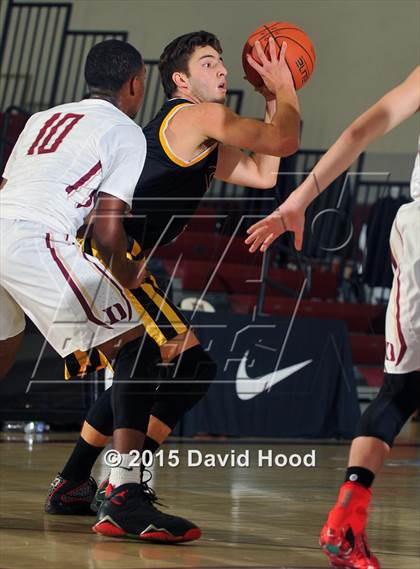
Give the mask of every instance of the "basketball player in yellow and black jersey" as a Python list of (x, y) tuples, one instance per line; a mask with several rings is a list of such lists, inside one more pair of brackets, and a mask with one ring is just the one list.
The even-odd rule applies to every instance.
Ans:
[[(168, 98), (154, 119), (143, 129), (147, 142), (146, 162), (134, 194), (132, 214), (125, 222), (126, 233), (136, 242), (131, 252), (139, 257), (172, 240), (180, 234), (198, 206), (212, 176), (230, 183), (260, 188), (270, 188), (275, 185), (281, 157), (296, 152), (299, 142), (300, 110), (291, 74), (285, 60), (286, 43), (278, 55), (273, 40), (267, 57), (260, 46), (256, 45), (261, 64), (250, 59), (250, 63), (262, 76), (264, 83), (261, 93), (265, 99), (265, 122), (239, 116), (224, 106), (227, 89), (227, 71), (222, 58), (220, 43), (212, 33), (199, 31), (176, 38), (165, 49), (160, 59), (160, 70), (163, 87)], [(158, 287), (151, 276), (133, 293), (144, 310), (143, 320), (146, 331), (136, 369), (126, 373), (138, 380), (150, 379), (141, 384), (143, 409), (149, 406), (149, 422), (143, 449), (156, 451), (180, 419), (207, 391), (216, 374), (216, 366), (209, 354), (205, 352), (183, 316)], [(82, 492), (96, 458), (109, 439), (113, 423), (127, 424), (127, 417), (120, 417), (116, 409), (112, 413), (109, 389), (98, 400), (87, 416), (77, 445), (61, 473), (53, 483), (46, 506), (48, 513), (81, 513), (81, 498), (88, 509), (92, 498), (91, 492)], [(116, 492), (121, 503), (121, 486), (138, 478), (139, 473), (128, 468), (131, 457), (126, 454), (117, 474), (112, 468), (111, 480), (117, 480), (119, 484), (107, 489), (107, 498), (99, 509), (95, 531), (104, 535), (132, 535), (138, 533), (133, 521), (127, 522), (125, 508), (114, 503)], [(124, 348), (117, 362), (119, 376), (124, 373), (125, 353), (132, 362), (130, 350), (139, 350), (138, 341)], [(140, 412), (134, 406), (129, 415), (132, 422)], [(163, 536), (156, 532), (155, 540), (167, 540), (170, 529)], [(84, 246), (94, 253), (94, 243), (87, 241)], [(127, 390), (136, 388), (136, 382), (127, 382)], [(169, 377), (164, 382), (160, 374), (163, 368)], [(241, 150), (251, 150), (250, 156)], [(73, 500), (76, 487), (78, 496)]]

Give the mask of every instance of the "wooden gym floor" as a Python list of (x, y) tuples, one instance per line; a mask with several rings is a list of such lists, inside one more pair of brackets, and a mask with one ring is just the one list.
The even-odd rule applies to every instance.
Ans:
[[(26, 569), (30, 567), (49, 569), (132, 569), (140, 567), (153, 568), (242, 568), (311, 569), (329, 567), (317, 544), (319, 531), (334, 500), (345, 469), (348, 450), (348, 444), (300, 442), (277, 443), (241, 442), (208, 443), (196, 441), (180, 444), (173, 442), (164, 446), (165, 457), (169, 450), (179, 449), (180, 464), (177, 468), (155, 466), (153, 481), (161, 501), (169, 507), (165, 511), (185, 516), (202, 527), (203, 539), (189, 544), (166, 546), (103, 538), (91, 532), (92, 518), (49, 516), (43, 513), (43, 503), (50, 482), (64, 462), (77, 435), (45, 435), (35, 442), (20, 435), (8, 436), (3, 433), (0, 444), (0, 569)], [(384, 469), (376, 482), (368, 532), (370, 543), (385, 569), (419, 569), (420, 503), (420, 461), (418, 424), (412, 423), (393, 451)], [(204, 453), (229, 453), (233, 448), (237, 455), (249, 449), (250, 467), (188, 467), (188, 452), (191, 448)], [(316, 467), (257, 467), (258, 451), (266, 453), (269, 449), (287, 456), (296, 453), (303, 455), (314, 449), (316, 453)], [(105, 471), (100, 465), (94, 472), (98, 479)]]

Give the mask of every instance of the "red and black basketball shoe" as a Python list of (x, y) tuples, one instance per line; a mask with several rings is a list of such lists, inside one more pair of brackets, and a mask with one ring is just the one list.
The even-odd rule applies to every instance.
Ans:
[(191, 541), (199, 539), (202, 531), (192, 523), (183, 518), (166, 514), (158, 510), (154, 505), (157, 500), (155, 493), (145, 482), (139, 484), (135, 483), (127, 483), (114, 488), (110, 485), (108, 486), (105, 499), (98, 512), (96, 524), (92, 528), (94, 532), (109, 537), (120, 537), (131, 538), (136, 540), (163, 543), (175, 543)]
[(62, 515), (93, 515), (91, 508), (91, 504), (98, 486), (95, 481), (91, 476), (88, 480), (82, 481), (73, 481), (64, 479), (59, 472), (52, 482), (50, 486), (45, 504), (45, 512), (49, 514)]
[(372, 554), (368, 545), (365, 530), (367, 524), (368, 508), (371, 498), (371, 490), (364, 487), (356, 482), (347, 481), (341, 486), (337, 502), (329, 513), (327, 521), (321, 532), (319, 543), (329, 560), (332, 567), (344, 567), (348, 569), (380, 569), (379, 560)]
[(99, 510), (106, 497), (106, 491), (109, 484), (109, 478), (105, 478), (98, 487), (94, 497), (91, 504), (91, 509), (96, 515)]

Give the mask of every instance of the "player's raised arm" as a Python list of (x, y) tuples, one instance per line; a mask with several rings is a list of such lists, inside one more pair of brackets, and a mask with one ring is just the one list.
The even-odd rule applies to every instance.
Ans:
[(343, 172), (347, 169), (368, 146), (371, 142), (383, 136), (420, 109), (420, 67), (418, 66), (404, 81), (385, 95), (375, 104), (359, 117), (345, 130), (334, 144), (318, 163), (302, 184), (296, 189), (282, 205), (271, 214), (248, 229), (249, 236), (245, 241), (250, 247), (250, 252), (258, 250), (265, 251), (277, 237), (286, 231), (295, 232), (295, 247), (300, 250), (302, 244), (305, 212), (309, 204)]
[[(215, 178), (232, 184), (264, 189), (273, 187), (276, 183), (280, 165), (280, 157), (263, 154), (254, 152), (249, 154), (231, 146), (220, 145), (218, 153), (217, 167), (215, 173)], [(270, 124), (276, 111), (276, 103), (275, 96), (264, 87), (257, 90), (266, 98), (266, 109), (264, 122)]]
[(203, 139), (214, 139), (228, 145), (274, 156), (287, 156), (296, 152), (299, 144), (300, 114), (299, 105), (291, 74), (285, 59), (286, 44), (284, 42), (279, 56), (276, 55), (274, 40), (270, 44), (270, 58), (269, 60), (257, 42), (256, 46), (262, 65), (250, 58), (249, 63), (260, 73), (268, 90), (274, 94), (276, 99), (276, 109), (270, 123), (266, 123), (250, 118), (241, 117), (226, 107), (216, 103), (204, 103), (188, 109), (192, 121), (200, 126), (199, 133)]

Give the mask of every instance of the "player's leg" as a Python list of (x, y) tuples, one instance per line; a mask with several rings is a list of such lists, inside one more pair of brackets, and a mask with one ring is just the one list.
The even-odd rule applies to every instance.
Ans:
[[(159, 364), (159, 374), (160, 380), (149, 420), (146, 439), (144, 448), (154, 453), (166, 439), (184, 414), (194, 406), (207, 392), (216, 374), (216, 365), (209, 355), (202, 348), (198, 339), (192, 331), (177, 335), (159, 348), (166, 367)], [(110, 419), (110, 412), (109, 405), (110, 393), (108, 389), (97, 401), (91, 409), (87, 418), (85, 424), (94, 425), (96, 430), (92, 444), (96, 444), (109, 429)], [(105, 421), (109, 421), (107, 425)]]
[(0, 305), (1, 309), (0, 320), (0, 380), (9, 372), (13, 364), (23, 338), (25, 325), (25, 319), (23, 311), (6, 290), (0, 284)]
[[(187, 410), (191, 408), (205, 393), (215, 375), (215, 364), (200, 345), (198, 339), (190, 328), (189, 324), (180, 311), (166, 296), (164, 292), (159, 288), (152, 274), (140, 289), (133, 292), (148, 316), (145, 326), (147, 334), (160, 346), (161, 361), (157, 362), (161, 379), (159, 387), (156, 393), (155, 402), (152, 408), (144, 448), (155, 452), (170, 433), (175, 425)], [(94, 409), (90, 414), (90, 418), (101, 433), (101, 428)], [(102, 396), (103, 401), (98, 405), (106, 404), (106, 397)], [(194, 387), (187, 387), (193, 381)]]
[[(111, 402), (111, 391), (107, 390), (98, 399), (90, 409), (78, 440), (67, 462), (51, 483), (45, 505), (45, 509), (47, 513), (55, 514), (59, 513), (73, 515), (77, 513), (68, 493), (73, 494), (73, 488), (83, 482), (89, 486), (90, 473), (97, 458), (100, 454), (113, 431), (113, 416)], [(143, 339), (145, 344), (138, 354), (133, 356), (145, 359), (145, 365), (154, 345), (159, 346), (166, 342), (168, 338), (176, 337), (178, 329), (186, 330), (185, 324), (168, 313), (169, 308), (164, 311), (174, 322), (173, 326), (156, 304), (154, 290), (150, 276), (144, 284), (144, 290), (132, 291), (127, 291), (136, 306), (136, 310), (141, 314), (146, 327), (147, 334)], [(78, 513), (92, 514), (91, 505), (96, 512), (104, 498), (107, 479), (100, 486), (96, 499), (91, 492), (85, 494), (85, 508)], [(80, 358), (72, 354), (66, 360), (66, 369), (70, 375), (81, 373), (85, 366), (80, 365)], [(80, 242), (80, 246), (85, 254), (97, 258), (97, 252), (90, 238)], [(121, 346), (109, 343), (100, 347), (110, 362), (114, 359), (115, 353)], [(155, 449), (156, 445), (154, 440), (146, 438), (143, 447), (149, 450)], [(149, 361), (148, 369), (151, 374), (151, 378), (155, 378), (158, 372)], [(98, 354), (92, 354), (89, 359), (98, 361)], [(167, 331), (161, 331), (164, 326), (168, 327)], [(144, 364), (142, 373), (145, 374), (146, 367)], [(59, 491), (54, 490), (60, 484)], [(160, 293), (156, 298), (161, 299)]]
[(375, 556), (370, 553), (365, 533), (368, 515), (368, 509), (372, 494), (371, 487), (391, 448), (396, 437), (405, 423), (420, 404), (420, 371), (403, 374), (385, 374), (384, 384), (378, 395), (365, 411), (358, 426), (357, 435), (352, 444), (345, 479), (340, 489), (337, 502), (330, 512), (326, 523), (321, 533), (320, 543), (332, 562), (344, 564), (353, 569), (374, 569), (380, 566)]
[(78, 439), (64, 466), (51, 483), (48, 492), (45, 504), (45, 512), (50, 514), (69, 515), (92, 515), (96, 512), (90, 508), (97, 491), (97, 484), (91, 476), (91, 471), (97, 459), (112, 436), (113, 424), (110, 391), (106, 390), (97, 400), (91, 408), (84, 422)]
[[(81, 432), (74, 448), (63, 468), (51, 482), (44, 507), (46, 513), (65, 515), (92, 515), (97, 511), (90, 508), (94, 500), (98, 489), (95, 481), (91, 476), (91, 471), (96, 461), (112, 435), (113, 421), (110, 396), (110, 392), (104, 392), (103, 399), (99, 398), (92, 407), (83, 425)], [(113, 362), (122, 346), (141, 336), (144, 331), (143, 327), (138, 327), (99, 346), (100, 353), (104, 355), (107, 362)], [(66, 358), (65, 372), (80, 373), (86, 366), (87, 359), (91, 368), (96, 370), (95, 361), (101, 367), (100, 357), (97, 350), (93, 350), (88, 354), (83, 354), (84, 360), (79, 354), (79, 360), (73, 356)], [(99, 488), (103, 494), (104, 488)]]
[[(216, 374), (216, 365), (199, 344), (198, 340), (190, 329), (173, 337), (159, 348), (166, 364), (167, 377), (161, 380), (156, 395), (155, 402), (152, 408), (143, 450), (148, 450), (154, 453), (166, 439), (184, 414), (190, 409), (204, 396)], [(106, 415), (100, 407), (107, 404), (108, 394), (103, 394), (96, 404), (96, 409), (91, 410), (90, 415), (86, 420), (94, 424), (100, 431), (105, 432), (105, 426), (99, 420), (100, 416), (105, 419)], [(101, 483), (92, 506), (95, 511), (103, 500), (108, 480)], [(160, 373), (166, 368), (160, 365)], [(166, 328), (166, 335), (171, 334)]]
[(55, 350), (63, 357), (77, 351), (89, 351), (92, 347), (102, 345), (126, 333), (138, 329), (141, 324), (141, 318), (131, 297), (97, 259), (83, 253), (75, 240), (68, 236), (48, 233), (42, 226), (31, 222), (17, 222), (3, 219), (1, 230), (2, 247), (0, 251), (0, 285), (32, 320)]
[[(167, 542), (171, 543), (189, 541), (200, 538), (200, 529), (187, 520), (161, 512), (155, 507), (156, 497), (141, 473), (139, 455), (143, 449), (150, 413), (154, 398), (158, 377), (152, 381), (150, 368), (158, 369), (155, 363), (160, 360), (160, 349), (146, 334), (141, 357), (136, 357), (134, 366), (130, 351), (138, 352), (138, 343), (127, 344), (121, 351), (117, 359), (111, 395), (112, 410), (114, 419), (113, 446), (120, 460), (111, 470), (105, 499), (98, 512), (97, 521), (93, 528), (95, 532), (111, 537), (129, 537), (145, 541)], [(132, 454), (137, 451), (137, 457)]]
[[(215, 374), (215, 365), (199, 345), (199, 341), (188, 327), (188, 323), (177, 309), (158, 288), (152, 276), (139, 290), (133, 291), (147, 316), (145, 320), (146, 330), (149, 336), (148, 341), (153, 342), (150, 338), (154, 338), (154, 342), (159, 345), (162, 356), (166, 363), (172, 364), (166, 369), (176, 373), (177, 379), (181, 384), (176, 398), (177, 382), (171, 381), (170, 389), (161, 387), (157, 394), (157, 400), (150, 417), (143, 449), (155, 452), (167, 437), (183, 414), (199, 399), (203, 396)], [(112, 428), (112, 415), (110, 403), (111, 391), (107, 390), (96, 402), (90, 411), (81, 433), (82, 443), (76, 446), (63, 471), (73, 478), (78, 478), (82, 470), (86, 479), (89, 474), (85, 468), (91, 468)], [(92, 506), (96, 511), (103, 499), (107, 482), (105, 480), (101, 485)], [(163, 369), (160, 361), (156, 361), (158, 368), (154, 373), (148, 355), (140, 352), (140, 356), (148, 363), (148, 374), (154, 375)], [(195, 376), (198, 386), (192, 389), (187, 386)], [(186, 352), (181, 361), (179, 357), (182, 352)], [(85, 466), (79, 465), (82, 460)]]
[[(138, 539), (164, 542), (187, 541), (200, 537), (200, 530), (188, 521), (178, 517), (164, 514), (154, 507), (155, 497), (153, 492), (141, 478), (140, 465), (133, 462), (132, 451), (139, 452), (143, 450), (151, 407), (153, 403), (157, 381), (157, 364), (160, 360), (159, 346), (181, 330), (186, 331), (185, 323), (166, 305), (164, 297), (155, 284), (153, 277), (149, 277), (139, 290), (124, 292), (130, 299), (141, 317), (147, 332), (141, 342), (134, 341), (125, 345), (119, 352), (116, 362), (111, 399), (113, 422), (113, 446), (122, 459), (111, 470), (107, 496), (99, 511), (94, 531), (109, 536), (127, 535)], [(161, 320), (168, 324), (169, 332), (163, 333), (160, 326)], [(118, 313), (124, 308), (120, 303)]]
[[(84, 253), (76, 242), (67, 236), (43, 233), (42, 227), (32, 223), (17, 223), (6, 220), (2, 228), (2, 240), (5, 245), (1, 252), (1, 285), (31, 318), (58, 353), (63, 357), (74, 351), (88, 351), (95, 346), (99, 346), (139, 326), (138, 302), (129, 292), (125, 291), (97, 259)], [(121, 486), (122, 482), (135, 484), (134, 494), (138, 495), (140, 487), (140, 476), (124, 468), (128, 450), (142, 450), (154, 393), (153, 385), (149, 383), (138, 385), (131, 380), (130, 366), (134, 368), (134, 379), (143, 377), (141, 365), (144, 360), (140, 358), (139, 364), (134, 365), (137, 355), (130, 342), (121, 348), (116, 369), (116, 378), (120, 378), (113, 390), (114, 439), (116, 448), (123, 456), (123, 468), (116, 467), (111, 473), (111, 480), (115, 486)], [(93, 485), (75, 487), (71, 497), (73, 502), (82, 505), (84, 495), (95, 491)], [(49, 498), (60, 490), (62, 483), (58, 480)]]
[[(65, 481), (60, 491), (51, 498), (48, 497), (45, 506), (45, 512), (52, 514), (66, 514), (70, 515), (85, 514), (92, 515), (97, 512), (105, 497), (105, 492), (109, 482), (109, 477), (105, 478), (101, 483), (95, 495), (86, 492), (86, 501), (87, 507), (82, 511), (75, 512), (73, 505), (67, 498), (68, 493), (72, 494), (75, 485), (85, 483), (89, 480), (94, 464), (106, 445), (112, 440), (113, 421), (111, 401), (111, 387), (101, 394), (89, 410), (88, 414), (83, 424), (78, 440), (64, 466), (51, 484), (50, 488), (55, 488), (58, 477), (61, 482)], [(170, 433), (172, 429), (151, 415), (149, 419), (148, 429), (143, 446), (143, 451), (147, 450), (154, 454)]]
[(151, 413), (153, 421), (149, 436), (157, 440), (163, 436), (167, 437), (182, 417), (204, 397), (216, 375), (217, 369), (216, 363), (203, 348), (194, 334), (191, 330), (165, 345), (164, 358), (167, 363), (166, 369), (168, 373), (165, 379), (160, 382), (153, 407)]
[[(188, 331), (177, 335), (160, 347), (160, 351), (164, 365), (157, 363), (157, 373), (159, 377), (159, 384), (156, 391), (153, 405), (151, 409), (145, 441), (143, 449), (149, 450), (154, 454), (167, 438), (181, 418), (206, 394), (216, 374), (216, 365), (209, 355), (202, 348), (198, 339), (192, 331)], [(95, 424), (100, 432), (105, 432), (105, 425), (98, 420), (100, 415), (105, 418), (104, 407), (106, 403), (106, 396), (102, 395), (99, 406), (103, 408), (97, 414), (95, 408), (90, 412), (87, 421)]]
[(353, 442), (350, 451), (348, 467), (357, 467), (361, 465), (375, 475), (377, 474), (382, 467), (391, 449), (390, 445), (380, 438), (376, 438), (375, 436), (358, 436)]
[[(153, 339), (160, 348), (161, 355), (163, 362), (175, 370), (178, 378), (194, 376), (196, 370), (190, 371), (190, 361), (194, 361), (194, 367), (198, 367), (198, 376), (203, 375), (203, 379), (209, 375), (205, 362), (210, 359), (199, 346), (199, 341), (190, 329), (188, 323), (176, 306), (168, 299), (166, 293), (160, 289), (156, 280), (153, 275), (149, 275), (141, 287), (135, 291), (131, 291), (141, 308), (147, 334)], [(185, 397), (184, 392), (189, 391), (185, 388), (180, 396), (183, 400), (184, 405), (178, 405), (179, 409), (171, 414), (171, 427), (153, 413), (150, 419), (145, 444), (149, 450), (156, 450), (169, 434), (177, 420), (173, 424), (174, 416), (180, 418), (194, 403), (194, 396)], [(84, 250), (93, 255), (97, 255), (94, 242), (88, 239), (83, 242)], [(134, 241), (130, 246), (130, 255), (138, 259), (142, 254), (139, 246)], [(158, 404), (155, 411), (161, 408), (160, 402), (162, 398), (159, 391), (157, 396)], [(180, 354), (188, 351), (187, 355), (182, 358), (182, 363), (179, 359)], [(201, 384), (201, 397), (205, 391), (205, 385)], [(196, 366), (197, 360), (203, 359), (203, 364)], [(165, 408), (163, 418), (167, 419), (167, 413)], [(95, 411), (89, 415), (94, 420)], [(160, 388), (165, 396), (165, 389)], [(166, 407), (171, 407), (170, 402)], [(176, 388), (174, 384), (172, 391)]]
[[(142, 315), (137, 312), (138, 304), (129, 292), (124, 290), (99, 260), (83, 252), (74, 239), (66, 235), (47, 233), (43, 227), (35, 223), (3, 220), (1, 227), (0, 272), (1, 286), (31, 319), (54, 349), (63, 357), (75, 352), (89, 352), (94, 346), (101, 346), (125, 333), (136, 330), (139, 335)], [(86, 507), (86, 494), (92, 498), (96, 488), (94, 481), (88, 481), (86, 485), (75, 486), (69, 498), (75, 506)], [(130, 396), (123, 396), (117, 407), (121, 413), (129, 404)], [(50, 492), (50, 498), (61, 489), (62, 480), (57, 480)], [(135, 354), (128, 355), (126, 350), (125, 359), (127, 366), (129, 357), (135, 358)], [(147, 427), (149, 412), (147, 407), (144, 418)]]
[[(113, 416), (111, 404), (111, 391), (106, 390), (93, 405), (89, 412), (78, 440), (66, 464), (51, 483), (45, 505), (45, 512), (52, 514), (93, 514), (90, 506), (93, 502), (93, 510), (96, 512), (104, 496), (107, 481), (101, 484), (96, 500), (91, 491), (90, 474), (95, 462), (113, 431)], [(133, 352), (132, 358), (143, 359), (144, 364), (142, 374), (150, 373), (153, 381), (159, 371), (153, 367), (161, 362), (148, 361), (154, 349), (159, 350), (158, 346), (166, 341), (166, 337), (160, 329), (160, 322), (157, 317), (157, 308), (147, 294), (142, 291), (133, 292), (127, 291), (134, 303), (137, 311), (145, 321), (147, 334), (142, 337), (140, 349), (138, 354)], [(122, 344), (134, 339), (132, 334), (129, 330), (124, 335), (99, 346), (109, 362), (113, 361)], [(80, 366), (80, 355), (76, 358), (73, 353), (66, 360), (66, 369), (70, 375), (79, 373), (85, 368), (85, 364)], [(90, 491), (85, 493), (83, 510), (79, 501), (76, 507), (71, 498), (75, 487), (79, 487), (83, 483), (89, 487)], [(94, 256), (95, 251), (90, 240), (86, 240), (80, 244), (86, 254)], [(154, 440), (145, 439), (146, 448), (150, 450), (155, 447)], [(98, 355), (93, 353), (89, 356), (91, 361), (98, 361)], [(170, 338), (177, 332), (170, 326)], [(59, 484), (59, 491), (55, 490)]]
[(393, 260), (394, 278), (386, 319), (386, 354), (384, 384), (378, 395), (363, 414), (357, 429), (357, 436), (352, 443), (345, 481), (340, 490), (337, 502), (329, 514), (328, 519), (321, 533), (320, 542), (332, 563), (356, 569), (376, 569), (380, 562), (370, 553), (365, 532), (368, 508), (371, 498), (371, 486), (397, 436), (404, 424), (420, 404), (420, 316), (417, 308), (420, 304), (420, 261), (417, 237), (420, 230), (420, 203), (413, 202), (400, 208), (394, 222), (390, 242)]
[[(90, 409), (82, 428), (79, 438), (66, 464), (51, 485), (45, 508), (47, 513), (54, 514), (92, 514), (91, 505), (95, 492), (86, 492), (83, 511), (72, 503), (71, 498), (74, 494), (73, 490), (74, 486), (89, 488), (91, 470), (97, 458), (113, 434), (113, 417), (111, 395), (111, 390), (107, 389), (98, 399)], [(152, 403), (152, 397), (153, 387), (148, 384), (146, 393), (143, 389), (141, 405), (136, 405), (138, 416), (147, 417)], [(122, 354), (122, 359), (126, 365), (134, 366), (137, 352), (131, 349), (136, 342), (132, 342)], [(119, 471), (123, 476), (121, 480), (113, 480), (114, 485), (120, 486), (120, 482), (140, 482), (140, 474), (134, 468), (130, 479), (124, 480), (125, 469), (113, 469), (114, 476)], [(134, 428), (135, 440), (129, 441), (130, 449), (141, 449), (143, 442), (143, 436), (141, 432), (137, 433)], [(124, 409), (124, 400), (119, 411), (120, 416), (123, 408), (123, 417), (125, 421), (130, 421), (130, 417)], [(62, 482), (58, 492), (50, 493), (55, 487), (58, 479)], [(126, 437), (126, 429), (119, 429), (119, 434)], [(132, 399), (136, 399), (136, 394), (131, 394)], [(151, 357), (149, 352), (146, 359)]]
[[(112, 436), (113, 430), (113, 415), (111, 401), (111, 390), (109, 389), (102, 393), (90, 409), (82, 427), (79, 437), (65, 465), (51, 483), (45, 505), (45, 511), (50, 514), (75, 515), (91, 515), (96, 512), (104, 496), (107, 483), (101, 484), (98, 493), (98, 497), (95, 501), (96, 484), (91, 477), (91, 471), (97, 459)], [(145, 342), (147, 346), (142, 346), (138, 355), (133, 352), (133, 360), (143, 354), (146, 362), (150, 363), (151, 378), (155, 378), (158, 372), (152, 359), (158, 349), (154, 341), (147, 336), (142, 335), (137, 342)], [(118, 340), (118, 345), (112, 348), (125, 346), (129, 337), (128, 333)], [(107, 357), (111, 359), (111, 352), (109, 347), (101, 346), (102, 350), (106, 351)], [(150, 448), (149, 441), (146, 436), (146, 448)], [(77, 501), (73, 500), (77, 488)], [(94, 501), (95, 507), (90, 509)]]

